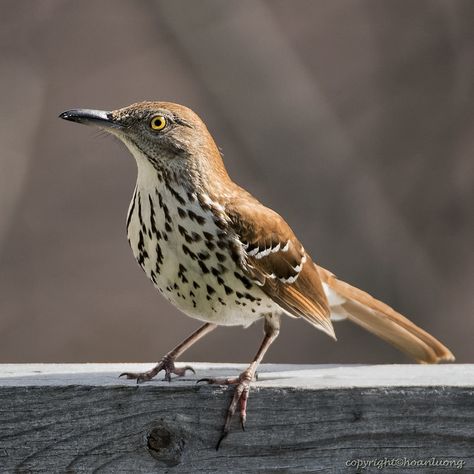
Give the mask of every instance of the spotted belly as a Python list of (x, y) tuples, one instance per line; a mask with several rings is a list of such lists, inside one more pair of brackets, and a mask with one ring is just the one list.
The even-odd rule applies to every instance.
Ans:
[(127, 234), (135, 258), (155, 287), (175, 306), (187, 315), (196, 319), (221, 325), (249, 325), (266, 314), (278, 311), (278, 307), (262, 290), (258, 285), (245, 276), (229, 252), (230, 238), (219, 226), (214, 213), (201, 207), (198, 201), (191, 196), (176, 195), (165, 189), (157, 189), (145, 190), (137, 188), (130, 206), (127, 222)]

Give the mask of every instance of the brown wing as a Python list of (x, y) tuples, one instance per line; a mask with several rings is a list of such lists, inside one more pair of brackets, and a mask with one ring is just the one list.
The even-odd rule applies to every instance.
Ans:
[(243, 246), (241, 262), (242, 267), (247, 276), (258, 283), (265, 293), (273, 299), (281, 308), (294, 317), (302, 317), (315, 326), (335, 338), (334, 332), (330, 318), (328, 302), (323, 289), (319, 274), (311, 259), (286, 222), (276, 213), (250, 198), (244, 198), (231, 201), (226, 207), (226, 212), (231, 222), (232, 228)]

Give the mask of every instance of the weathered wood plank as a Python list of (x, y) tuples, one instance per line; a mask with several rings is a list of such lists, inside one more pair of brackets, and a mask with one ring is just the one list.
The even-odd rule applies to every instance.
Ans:
[[(220, 374), (235, 375), (244, 366), (194, 363), (198, 375), (168, 383), (160, 380), (138, 386), (132, 382), (116, 379), (122, 370), (148, 368), (148, 364), (116, 364), (0, 365), (0, 472), (7, 472), (274, 472), (357, 472), (356, 460), (397, 459), (402, 465), (396, 472), (408, 472), (412, 461), (434, 459), (452, 463), (452, 468), (463, 465), (465, 472), (474, 472), (474, 365), (413, 366), (304, 366), (264, 365), (250, 395), (247, 431), (242, 433), (235, 422), (232, 432), (217, 453), (215, 447), (231, 392), (229, 388), (194, 384), (197, 377)], [(440, 472), (441, 467), (419, 467), (416, 472)]]

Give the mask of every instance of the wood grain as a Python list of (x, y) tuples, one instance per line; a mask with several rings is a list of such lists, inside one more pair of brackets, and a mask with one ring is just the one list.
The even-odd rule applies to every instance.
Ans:
[[(139, 385), (116, 378), (121, 370), (149, 367), (141, 364), (74, 364), (52, 365), (0, 365), (0, 472), (135, 472), (139, 473), (160, 472), (358, 472), (356, 467), (346, 465), (350, 460), (395, 458), (413, 460), (436, 458), (463, 461), (464, 472), (474, 472), (474, 365), (414, 366), (410, 365), (378, 366), (306, 366), (264, 365), (249, 398), (247, 432), (242, 432), (235, 422), (232, 432), (217, 453), (215, 448), (232, 388), (195, 384), (196, 379), (202, 376), (239, 373), (243, 365), (195, 364), (197, 377), (175, 380), (170, 384), (160, 381)], [(415, 472), (439, 472), (436, 468), (418, 468)], [(409, 472), (401, 467), (395, 472)]]

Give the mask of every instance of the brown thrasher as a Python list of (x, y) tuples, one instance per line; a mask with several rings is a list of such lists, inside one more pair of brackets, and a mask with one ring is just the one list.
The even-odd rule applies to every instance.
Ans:
[(166, 379), (171, 380), (171, 374), (182, 375), (192, 367), (175, 368), (174, 361), (191, 345), (218, 326), (248, 325), (264, 317), (264, 339), (249, 367), (236, 378), (202, 380), (209, 383), (232, 384), (236, 386), (218, 446), (229, 431), (231, 420), (239, 403), (242, 428), (245, 424), (250, 383), (266, 351), (278, 335), (281, 314), (303, 319), (335, 339), (331, 318), (347, 318), (395, 346), (419, 362), (430, 363), (455, 360), (452, 353), (436, 339), (388, 306), (360, 290), (338, 279), (330, 272), (314, 263), (285, 221), (277, 213), (266, 207), (231, 180), (226, 171), (219, 150), (202, 120), (192, 111), (184, 106), (165, 102), (142, 102), (111, 112), (84, 109), (72, 110), (62, 113), (60, 117), (70, 121), (94, 125), (114, 135), (124, 142), (136, 160), (138, 169), (137, 182), (127, 217), (127, 235), (135, 258), (155, 287), (173, 304), (187, 315), (205, 322), (203, 326), (163, 357), (153, 369), (144, 373), (126, 373), (122, 375), (140, 382), (152, 379), (159, 371), (164, 370)]

